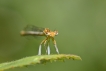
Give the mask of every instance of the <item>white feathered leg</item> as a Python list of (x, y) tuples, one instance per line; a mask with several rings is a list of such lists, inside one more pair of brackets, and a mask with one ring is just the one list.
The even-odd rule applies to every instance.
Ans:
[(55, 48), (57, 53), (59, 54), (59, 52), (58, 48), (56, 44), (56, 40), (55, 42), (54, 38), (52, 38), (53, 44), (54, 42), (54, 46)]
[(48, 43), (47, 50), (47, 54), (50, 55), (50, 48)]
[(58, 48), (56, 44), (54, 44), (54, 46), (56, 50), (56, 51), (59, 55), (59, 51)]
[(41, 44), (40, 44), (38, 52), (38, 55), (41, 55)]

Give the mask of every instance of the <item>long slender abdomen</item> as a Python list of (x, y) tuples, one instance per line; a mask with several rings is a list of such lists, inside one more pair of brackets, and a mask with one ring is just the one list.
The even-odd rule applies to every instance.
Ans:
[(29, 31), (22, 31), (19, 33), (23, 36), (33, 35), (34, 37), (34, 35), (37, 36), (44, 36), (44, 34), (45, 33), (41, 32)]

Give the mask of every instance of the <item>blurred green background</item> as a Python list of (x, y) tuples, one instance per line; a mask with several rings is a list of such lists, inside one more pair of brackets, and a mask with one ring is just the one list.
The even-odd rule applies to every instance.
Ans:
[[(60, 61), (52, 63), (48, 63), (45, 65), (41, 65), (29, 66), (27, 69), (26, 67), (7, 70), (8, 71), (106, 71), (106, 22), (106, 0), (0, 0), (0, 63), (16, 60), (20, 59), (24, 57), (37, 55), (38, 49), (38, 47), (40, 43), (45, 37), (40, 38), (36, 38), (30, 37), (34, 39), (29, 40), (24, 37), (20, 36), (20, 31), (28, 24), (34, 25), (40, 27), (49, 28), (52, 30), (58, 30), (59, 34), (59, 35), (55, 37), (60, 53), (69, 54), (75, 54), (81, 56), (83, 60), (81, 61), (66, 60), (66, 62), (60, 62)], [(51, 44), (51, 53), (54, 54), (56, 53), (52, 43)], [(43, 49), (43, 54), (45, 53)]]

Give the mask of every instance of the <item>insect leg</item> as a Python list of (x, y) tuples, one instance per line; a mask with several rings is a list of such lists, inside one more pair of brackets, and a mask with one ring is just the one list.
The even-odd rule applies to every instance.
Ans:
[(41, 44), (40, 44), (38, 52), (38, 55), (41, 55)]
[(41, 50), (42, 46), (41, 46), (44, 42), (46, 44), (47, 39), (48, 38), (44, 39), (41, 43), (39, 47), (38, 54), (39, 55), (41, 55)]
[(50, 49), (49, 45), (50, 41), (50, 38), (48, 38), (47, 49), (47, 54), (50, 55)]
[(48, 44), (47, 48), (47, 52), (49, 56), (50, 54), (50, 48)]
[(54, 46), (55, 48), (57, 53), (59, 54), (59, 51), (55, 40), (53, 39), (55, 38), (52, 38), (53, 44), (54, 42)]

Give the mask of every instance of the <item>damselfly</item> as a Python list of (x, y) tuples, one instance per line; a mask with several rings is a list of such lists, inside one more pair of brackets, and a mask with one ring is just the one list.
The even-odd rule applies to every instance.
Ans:
[(45, 36), (46, 38), (41, 42), (39, 46), (38, 55), (42, 55), (41, 54), (42, 43), (44, 46), (47, 44), (47, 46), (46, 52), (49, 56), (50, 52), (50, 46), (49, 48), (50, 38), (52, 40), (57, 53), (59, 54), (59, 51), (57, 47), (56, 40), (54, 38), (57, 34), (58, 36), (58, 31), (54, 30), (55, 31), (52, 31), (48, 28), (42, 28), (30, 25), (28, 25), (22, 32), (21, 30), (21, 35), (24, 36), (32, 35), (33, 36)]

